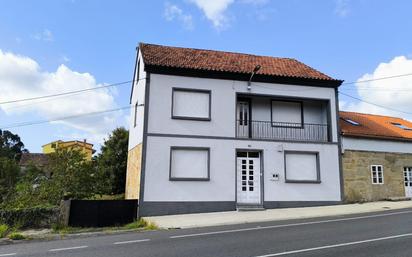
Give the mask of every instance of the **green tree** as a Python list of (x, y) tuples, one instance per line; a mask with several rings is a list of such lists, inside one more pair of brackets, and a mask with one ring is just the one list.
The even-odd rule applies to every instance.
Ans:
[(16, 185), (19, 177), (20, 172), (20, 168), (19, 167), (14, 160), (3, 157), (0, 157), (0, 204), (6, 200), (13, 193), (15, 185)]
[(58, 150), (54, 153), (50, 154), (50, 162), (48, 166), (48, 171), (50, 172), (51, 176), (44, 185), (46, 186), (42, 192), (42, 196), (47, 196), (51, 204), (58, 204), (63, 198), (74, 199), (81, 199), (88, 198), (94, 195), (96, 190), (95, 171), (92, 161), (85, 161), (85, 156), (82, 152), (75, 150)]
[(33, 166), (25, 170), (24, 174), (15, 186), (13, 195), (7, 199), (7, 202), (2, 206), (5, 208), (23, 208), (50, 205), (56, 206), (64, 199), (83, 199), (93, 197), (96, 191), (95, 170), (91, 161), (86, 161), (84, 154), (76, 150), (57, 150), (56, 152), (49, 155), (49, 164), (46, 169), (51, 175), (47, 176), (45, 172)]
[(25, 152), (29, 152), (24, 147), (24, 145), (19, 136), (7, 130), (2, 131), (1, 129), (0, 132), (0, 157), (3, 157), (14, 160), (19, 161), (21, 157), (21, 154)]
[(95, 160), (99, 175), (100, 191), (101, 194), (120, 194), (125, 192), (126, 173), (127, 165), (128, 143), (129, 132), (125, 128), (121, 127), (112, 131), (107, 140), (105, 140), (101, 148), (101, 152), (95, 159)]

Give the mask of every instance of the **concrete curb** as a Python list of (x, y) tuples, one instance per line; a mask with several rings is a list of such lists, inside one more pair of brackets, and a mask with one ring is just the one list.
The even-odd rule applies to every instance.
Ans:
[(349, 204), (334, 205), (330, 206), (310, 207), (287, 208), (279, 209), (267, 209), (263, 211), (253, 212), (239, 212), (235, 211), (227, 212), (220, 212), (196, 214), (171, 215), (165, 216), (142, 217), (148, 221), (153, 222), (163, 229), (176, 228), (195, 228), (252, 223), (276, 221), (317, 218), (347, 215), (363, 214), (382, 211), (403, 209), (408, 208), (412, 208), (412, 201), (401, 201), (397, 202), (389, 201), (376, 202)]

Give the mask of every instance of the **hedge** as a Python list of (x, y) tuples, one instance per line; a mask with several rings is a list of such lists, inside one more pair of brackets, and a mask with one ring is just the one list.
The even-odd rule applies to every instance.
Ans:
[(58, 207), (33, 207), (35, 208), (16, 209), (4, 210), (0, 210), (0, 224), (6, 224), (11, 227), (26, 228), (39, 228), (50, 227), (58, 221), (60, 211)]

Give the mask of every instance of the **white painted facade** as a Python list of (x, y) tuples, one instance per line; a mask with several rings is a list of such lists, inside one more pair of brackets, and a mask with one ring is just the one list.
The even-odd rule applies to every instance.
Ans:
[[(340, 202), (342, 198), (341, 193), (336, 101), (335, 88), (253, 82), (251, 91), (247, 91), (247, 82), (243, 81), (165, 75), (150, 73), (149, 97), (145, 103), (146, 86), (144, 67), (140, 63), (140, 80), (136, 82), (132, 93), (131, 104), (143, 104), (137, 110), (137, 124), (134, 128), (135, 111), (133, 107), (131, 114), (131, 124), (129, 140), (129, 150), (143, 141), (145, 135), (147, 138), (146, 147), (143, 147), (144, 164), (141, 185), (143, 199), (139, 199), (143, 207), (145, 202), (173, 203), (178, 202), (231, 202), (236, 203), (238, 186), (236, 154), (237, 150), (248, 151), (258, 151), (262, 157), (259, 162), (261, 173), (259, 191), (262, 200), (259, 204), (263, 205), (267, 202), (292, 202), (296, 203), (313, 202)], [(272, 112), (271, 99), (292, 99), (304, 102), (303, 113), (304, 123), (328, 124), (329, 142), (311, 142), (284, 140), (241, 139), (236, 136), (237, 103), (240, 96), (248, 96), (251, 100), (252, 120), (271, 122)], [(209, 179), (202, 181), (178, 181), (171, 179), (171, 151), (172, 147), (195, 147), (208, 148), (210, 152), (209, 161)], [(173, 88), (210, 91), (210, 120), (189, 120), (172, 118), (173, 110), (172, 96)], [(286, 182), (285, 177), (285, 151), (309, 152), (318, 154), (320, 178), (316, 183)], [(147, 120), (147, 130), (144, 136), (144, 109), (148, 107)], [(204, 114), (206, 109), (203, 95), (201, 108), (194, 108), (190, 113), (200, 110)], [(193, 106), (196, 106), (196, 98), (193, 98)], [(191, 101), (191, 97), (185, 100)]]
[[(337, 131), (335, 101), (335, 92), (333, 88), (327, 88), (293, 85), (262, 83), (254, 82), (250, 93), (247, 89), (247, 82), (240, 81), (187, 77), (155, 74), (151, 74), (150, 97), (150, 116), (148, 122), (148, 133), (154, 133), (169, 134), (217, 136), (228, 137), (235, 137), (236, 113), (236, 94), (269, 95), (279, 97), (316, 98), (330, 101), (331, 111), (333, 117), (331, 119), (331, 129), (333, 142), (337, 142)], [(211, 122), (186, 121), (171, 119), (172, 93), (172, 87), (194, 89), (200, 89), (211, 90)], [(270, 101), (266, 103), (261, 103), (265, 106), (256, 106), (258, 111), (253, 114), (258, 116), (259, 120), (266, 120), (270, 121)], [(319, 114), (314, 115), (312, 108), (305, 110), (305, 121), (313, 121), (323, 120)]]
[[(129, 151), (135, 147), (143, 141), (144, 114), (145, 106), (146, 80), (146, 73), (144, 70), (141, 53), (140, 50), (137, 54), (137, 59), (135, 70), (134, 74), (133, 91), (131, 95), (131, 104), (132, 106), (130, 114), (129, 142), (129, 146), (128, 147)], [(141, 62), (139, 65), (137, 62)]]
[[(261, 150), (263, 154), (263, 183), (264, 201), (340, 201), (340, 182), (338, 169), (339, 165), (337, 144), (324, 144), (286, 143), (257, 141), (183, 138), (149, 137), (146, 158), (145, 184), (144, 201), (236, 201), (236, 149), (246, 149)], [(169, 181), (169, 154), (171, 146), (195, 146), (210, 147), (210, 181)], [(284, 150), (309, 151), (318, 151), (320, 159), (321, 184), (293, 183), (285, 183)], [(279, 181), (273, 179), (273, 173), (279, 174)]]
[(351, 137), (343, 136), (342, 139), (342, 151), (349, 150), (367, 151), (376, 152), (381, 152), (404, 153), (412, 153), (412, 142), (400, 141), (391, 140), (377, 139), (372, 139), (355, 137)]

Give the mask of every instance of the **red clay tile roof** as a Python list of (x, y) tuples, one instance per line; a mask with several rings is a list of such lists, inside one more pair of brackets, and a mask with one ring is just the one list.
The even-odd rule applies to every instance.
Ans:
[(264, 56), (230, 52), (199, 49), (164, 46), (144, 43), (140, 43), (139, 47), (142, 53), (145, 65), (199, 70), (245, 74), (250, 74), (258, 64), (262, 67), (256, 74), (262, 75), (310, 79), (333, 81), (339, 81), (328, 76), (294, 59)]
[[(392, 123), (399, 124), (412, 129), (412, 122), (400, 118), (385, 116), (352, 112), (348, 112), (340, 111), (340, 126), (342, 135), (360, 137), (375, 138), (392, 139), (397, 140), (412, 141), (412, 130), (402, 129)], [(345, 121), (345, 119), (354, 121), (360, 124), (358, 126), (350, 124), (349, 122)]]

